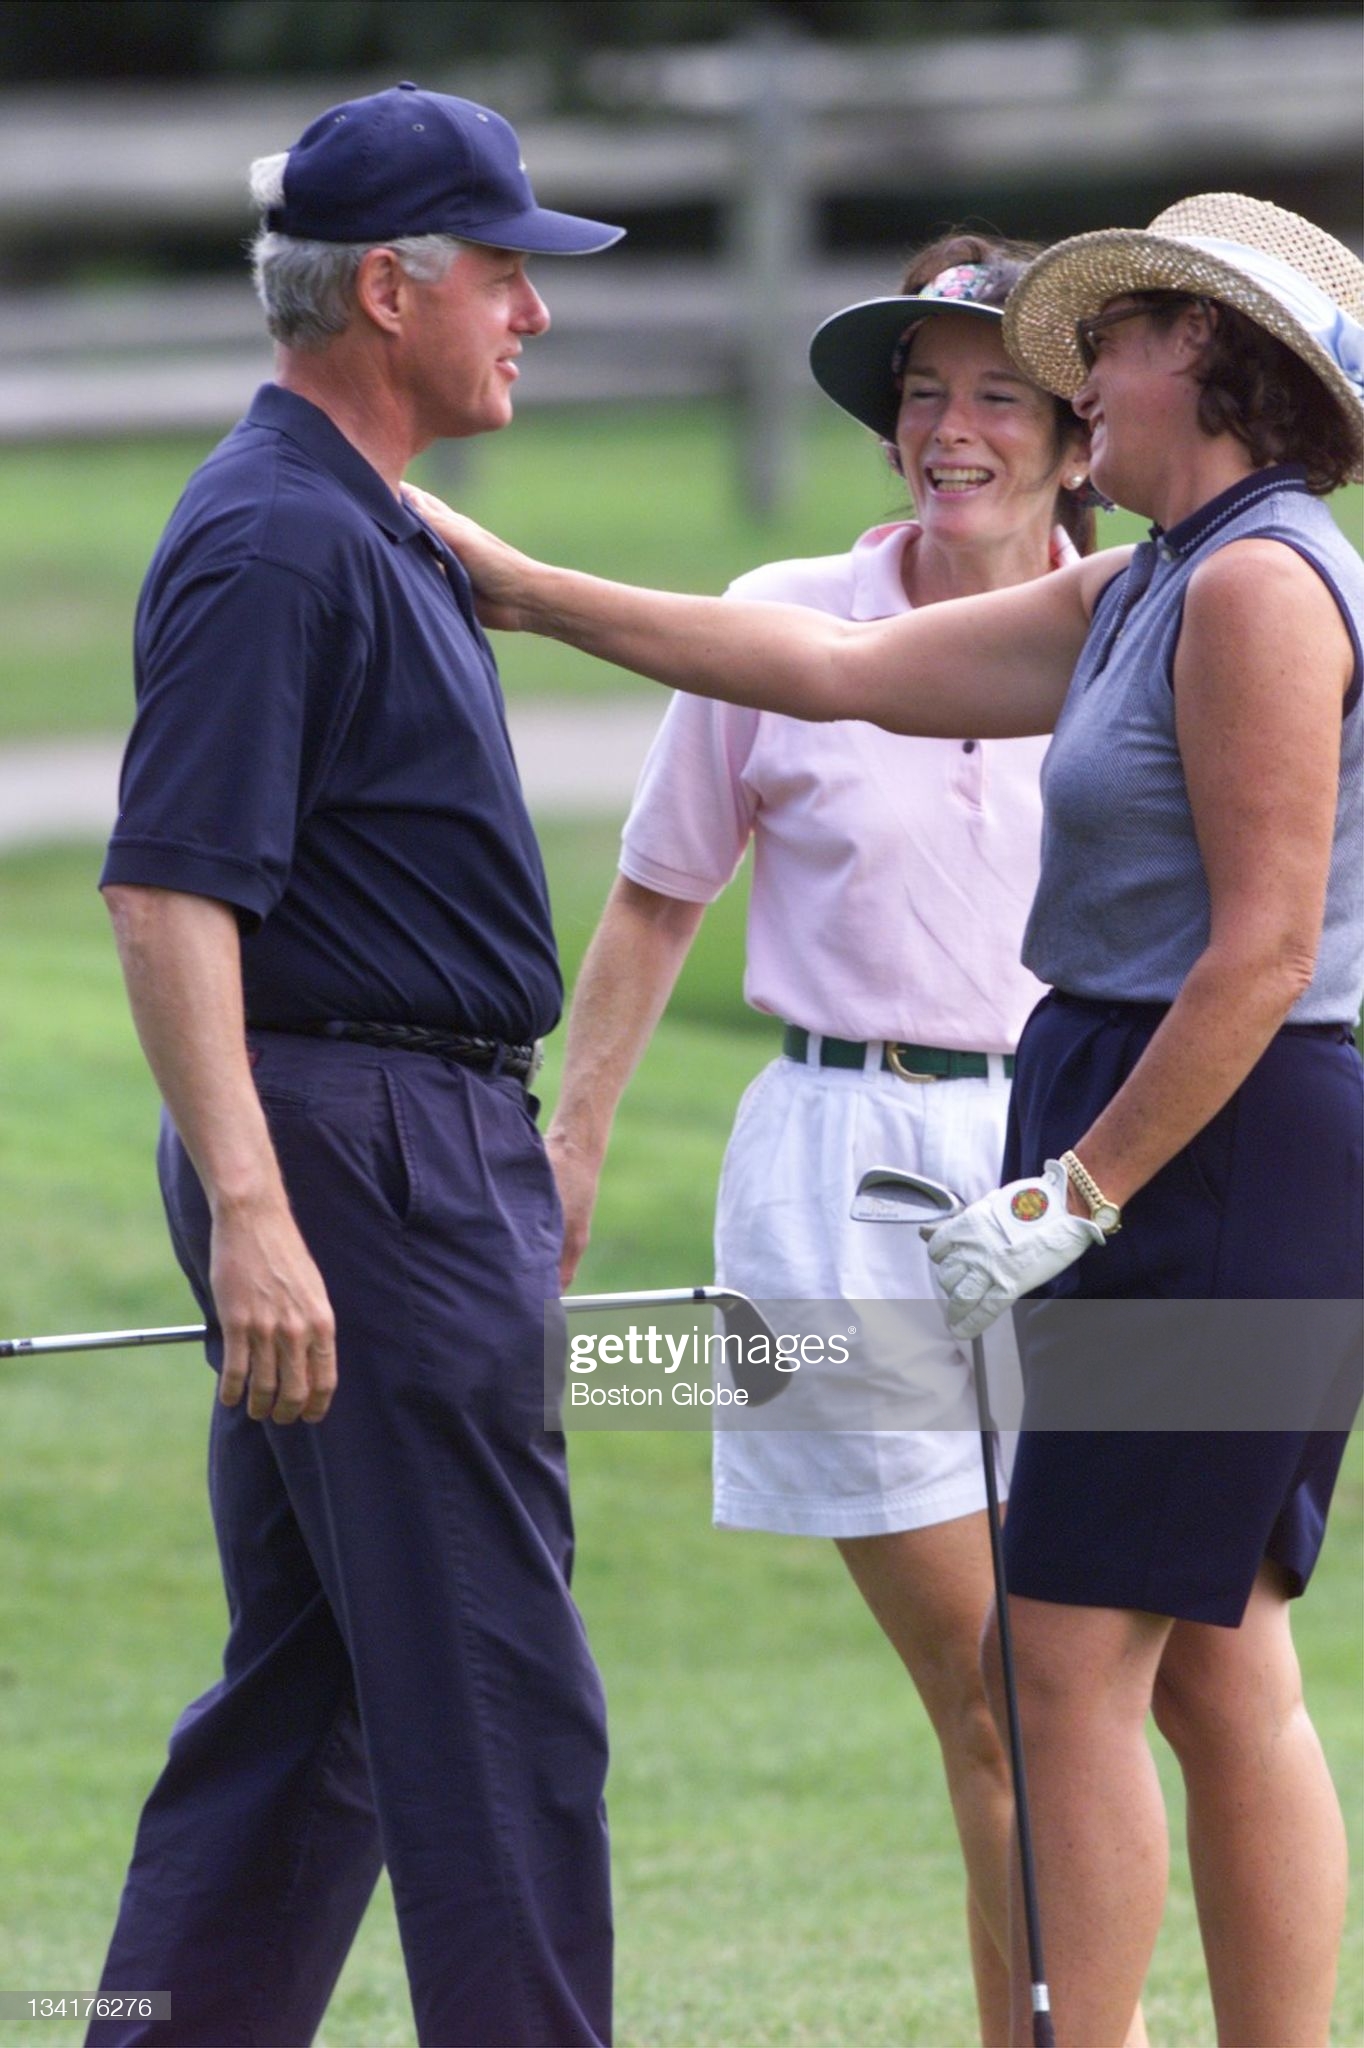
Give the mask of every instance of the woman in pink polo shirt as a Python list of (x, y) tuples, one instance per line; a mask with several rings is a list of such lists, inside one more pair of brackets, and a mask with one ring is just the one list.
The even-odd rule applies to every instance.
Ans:
[[(783, 1053), (754, 1081), (741, 1104), (721, 1179), (716, 1227), (717, 1275), (760, 1299), (876, 1300), (933, 1295), (932, 1273), (916, 1231), (870, 1229), (849, 1221), (848, 1191), (861, 1167), (891, 1162), (921, 1169), (974, 1197), (998, 1185), (1014, 1043), (1041, 990), (1017, 958), (1038, 871), (1042, 741), (900, 738), (858, 721), (821, 726), (678, 694), (649, 756), (624, 833), (620, 872), (576, 986), (561, 1099), (547, 1137), (566, 1210), (565, 1286), (583, 1251), (615, 1108), (671, 991), (707, 905), (731, 880), (751, 836), (755, 847), (745, 998), (784, 1022)], [(1040, 576), (1092, 546), (1085, 433), (1068, 408), (1022, 378), (1001, 345), (1002, 305), (1032, 252), (972, 235), (939, 240), (910, 264), (899, 296), (849, 307), (820, 328), (810, 352), (815, 377), (832, 398), (880, 437), (918, 512), (867, 531), (845, 555), (773, 564), (738, 579), (733, 595), (800, 603), (852, 619), (871, 619)], [(969, 1877), (969, 1936), (985, 2041), (1003, 2044), (1007, 2034), (1006, 1863), (1010, 1808), (1007, 1770), (979, 1677), (979, 1639), (992, 1593), (978, 1440), (970, 1429), (839, 1433), (787, 1429), (715, 1433), (715, 1514), (720, 1525), (833, 1537), (866, 1602), (910, 1672), (938, 1736)], [(936, 1315), (925, 1369), (967, 1385), (969, 1351), (945, 1338)]]

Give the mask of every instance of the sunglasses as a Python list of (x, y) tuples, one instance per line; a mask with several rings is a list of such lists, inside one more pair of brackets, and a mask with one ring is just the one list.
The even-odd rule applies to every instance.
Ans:
[(1092, 369), (1098, 353), (1097, 339), (1114, 327), (1134, 318), (1148, 315), (1157, 309), (1183, 305), (1206, 306), (1208, 302), (1198, 295), (1161, 291), (1137, 295), (1128, 303), (1079, 320), (1074, 324), (1077, 349), (1086, 373)]

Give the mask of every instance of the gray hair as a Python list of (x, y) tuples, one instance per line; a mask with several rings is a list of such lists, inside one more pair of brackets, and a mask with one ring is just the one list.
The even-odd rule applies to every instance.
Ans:
[[(436, 283), (442, 279), (465, 244), (456, 237), (436, 234), (399, 237), (383, 244), (327, 242), (289, 237), (261, 225), (251, 246), (251, 262), (256, 291), (264, 309), (269, 333), (276, 342), (299, 349), (321, 348), (347, 328), (353, 311), (355, 278), (364, 255), (374, 246), (391, 247), (405, 273), (419, 283)], [(250, 168), (250, 196), (263, 214), (283, 201), (283, 180), (287, 152), (258, 159)]]

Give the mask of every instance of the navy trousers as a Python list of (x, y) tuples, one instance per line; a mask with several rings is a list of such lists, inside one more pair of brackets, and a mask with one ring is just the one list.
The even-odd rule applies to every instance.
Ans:
[[(109, 1990), (170, 1990), (171, 2023), (92, 2026), (89, 2048), (300, 2048), (313, 2039), (382, 1865), (389, 1867), (421, 2048), (603, 2048), (610, 2040), (611, 1920), (603, 1790), (607, 1758), (603, 1696), (569, 1586), (573, 1543), (563, 1439), (543, 1430), (543, 1301), (557, 1294), (559, 1203), (523, 1087), (420, 1054), (262, 1033), (252, 1041), (256, 1076), (296, 1217), (327, 1284), (338, 1323), (339, 1391), (324, 1423), (283, 1428), (214, 1406), (208, 1477), (230, 1619), (222, 1679), (183, 1713), (143, 1814), (102, 1984)], [(163, 1192), (176, 1249), (210, 1325), (210, 1362), (222, 1363), (208, 1286), (209, 1224), (203, 1192), (173, 1127), (164, 1129), (160, 1157)]]

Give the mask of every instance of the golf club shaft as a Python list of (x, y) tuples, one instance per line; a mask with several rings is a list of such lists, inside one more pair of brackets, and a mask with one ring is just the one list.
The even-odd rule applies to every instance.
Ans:
[(569, 1313), (630, 1307), (648, 1307), (710, 1303), (724, 1305), (736, 1302), (747, 1302), (747, 1298), (731, 1290), (709, 1286), (695, 1286), (619, 1293), (587, 1294), (561, 1297), (561, 1304)]
[[(92, 1332), (0, 1340), (0, 1359), (202, 1341), (208, 1332), (203, 1324)], [(562, 1296), (562, 1306), (570, 1312), (709, 1303), (724, 1305), (743, 1299), (731, 1291), (706, 1285), (630, 1292)]]
[[(990, 1408), (983, 1338), (972, 1339), (972, 1362), (987, 1503), (987, 1515), (1010, 1758), (1031, 1993), (1033, 2048), (1056, 2048), (1044, 1960), (1003, 1549), (996, 1465), (998, 1434)], [(964, 1198), (951, 1188), (903, 1168), (871, 1168), (860, 1176), (851, 1212), (854, 1219), (867, 1222), (918, 1221), (925, 1236), (930, 1226), (945, 1222), (965, 1208)]]
[(206, 1334), (205, 1325), (199, 1324), (154, 1328), (106, 1331), (0, 1340), (0, 1358), (36, 1356), (71, 1352), (142, 1347), (202, 1340)]
[(998, 1435), (989, 1404), (983, 1338), (976, 1336), (971, 1343), (987, 1502), (987, 1511), (1003, 1681), (1028, 1955), (1034, 2048), (1054, 2048), (1055, 2037), (1046, 1978), (1016, 1679), (1003, 1552), (996, 1466)]

